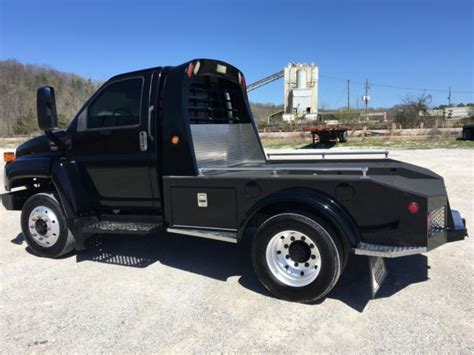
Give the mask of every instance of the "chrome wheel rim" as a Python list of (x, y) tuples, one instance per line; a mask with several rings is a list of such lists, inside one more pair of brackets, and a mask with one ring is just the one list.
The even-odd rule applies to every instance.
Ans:
[(43, 206), (38, 206), (31, 211), (28, 222), (30, 234), (34, 241), (39, 245), (46, 248), (51, 247), (56, 243), (59, 237), (60, 229), (59, 222), (57, 216), (54, 211), (47, 207)]
[(306, 235), (300, 232), (292, 230), (288, 230), (277, 233), (273, 236), (267, 246), (266, 251), (266, 261), (270, 271), (274, 277), (286, 285), (294, 287), (302, 287), (311, 283), (316, 279), (320, 272), (321, 266), (321, 258), (320, 253), (315, 243)]

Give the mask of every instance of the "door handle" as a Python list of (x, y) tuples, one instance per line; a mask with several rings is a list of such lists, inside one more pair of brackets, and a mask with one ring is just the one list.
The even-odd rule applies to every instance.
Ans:
[(140, 131), (139, 134), (139, 141), (140, 149), (142, 152), (147, 151), (147, 132), (145, 131)]

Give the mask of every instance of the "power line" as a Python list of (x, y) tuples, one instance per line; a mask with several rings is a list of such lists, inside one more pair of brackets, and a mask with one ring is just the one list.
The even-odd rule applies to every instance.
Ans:
[[(437, 89), (423, 88), (405, 87), (386, 84), (371, 83), (372, 88), (373, 87), (382, 87), (386, 88), (406, 90), (421, 91), (437, 92), (444, 93), (446, 92), (446, 89)], [(347, 82), (348, 78), (343, 78), (331, 76), (324, 75), (320, 74), (319, 76), (324, 78), (336, 80), (342, 80)], [(451, 90), (451, 93), (464, 94), (474, 94), (474, 91)], [(365, 85), (365, 83), (356, 81), (350, 80), (353, 84), (361, 85)]]

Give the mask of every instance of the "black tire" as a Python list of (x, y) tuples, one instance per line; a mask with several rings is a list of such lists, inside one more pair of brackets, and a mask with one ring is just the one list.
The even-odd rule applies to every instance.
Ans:
[[(34, 254), (42, 257), (57, 258), (71, 252), (74, 248), (74, 238), (67, 226), (65, 217), (61, 207), (56, 199), (52, 194), (43, 193), (39, 193), (30, 197), (25, 203), (22, 209), (21, 218), (21, 225), (23, 234), (29, 247)], [(57, 218), (54, 219), (54, 223), (59, 225), (59, 235), (56, 241), (50, 245), (46, 246), (43, 246), (38, 243), (32, 235), (30, 228), (29, 218), (32, 211), (40, 206), (44, 206), (53, 211)]]
[(348, 132), (346, 131), (340, 133), (339, 141), (340, 143), (344, 143), (347, 142), (348, 134)]
[[(257, 231), (252, 247), (252, 263), (257, 276), (263, 285), (275, 296), (285, 300), (306, 303), (313, 302), (326, 296), (336, 284), (342, 272), (344, 264), (343, 257), (344, 253), (342, 244), (333, 229), (323, 221), (317, 218), (298, 213), (283, 213), (272, 217), (265, 221)], [(293, 230), (303, 234), (315, 244), (320, 255), (320, 270), (316, 278), (307, 285), (295, 287), (287, 284), (278, 279), (270, 269), (267, 259), (267, 247), (274, 236), (287, 230)]]

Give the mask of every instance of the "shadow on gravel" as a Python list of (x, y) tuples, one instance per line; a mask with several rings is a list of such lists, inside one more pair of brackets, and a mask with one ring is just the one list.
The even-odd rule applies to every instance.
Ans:
[(306, 145), (302, 147), (299, 148), (302, 149), (329, 149), (335, 146), (336, 145), (336, 141), (331, 141), (327, 142), (317, 142), (313, 145), (312, 143)]
[[(369, 275), (368, 257), (351, 255), (345, 270), (334, 289), (329, 293), (328, 298), (338, 299), (352, 308), (362, 313), (365, 307), (372, 298)], [(427, 281), (428, 277), (428, 270), (427, 257), (423, 255), (415, 255), (398, 258), (390, 259), (385, 259), (388, 271), (388, 275), (374, 299), (388, 298), (411, 284)]]
[[(144, 268), (156, 262), (172, 267), (224, 281), (233, 276), (240, 276), (239, 282), (243, 287), (268, 297), (273, 297), (258, 281), (252, 269), (250, 255), (250, 244), (247, 240), (238, 245), (228, 243), (173, 234), (164, 233), (156, 236), (140, 236), (106, 235), (92, 239), (90, 248), (76, 254), (77, 262), (91, 261), (122, 266)], [(355, 310), (362, 312), (371, 299), (368, 268), (368, 261), (366, 257), (351, 255), (345, 270), (336, 286), (326, 297), (339, 300)], [(376, 299), (389, 297), (412, 284), (427, 281), (427, 257), (420, 255), (394, 259), (386, 259), (389, 274), (377, 295)]]
[(22, 245), (24, 241), (25, 243), (25, 238), (23, 234), (24, 233), (19, 233), (15, 238), (11, 240), (11, 243), (19, 245)]

